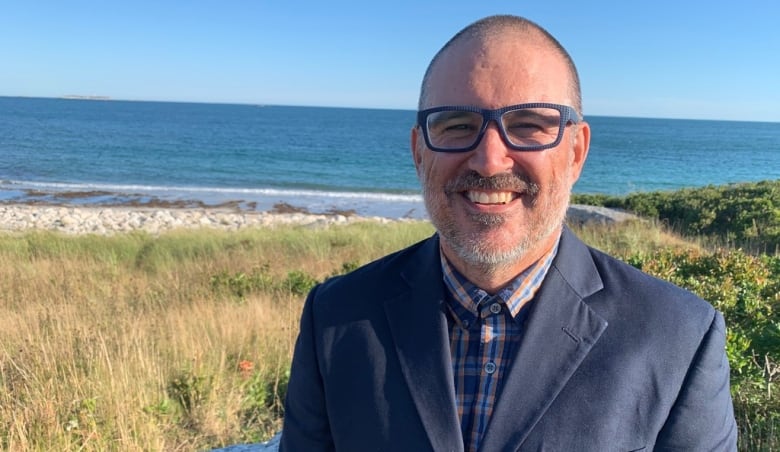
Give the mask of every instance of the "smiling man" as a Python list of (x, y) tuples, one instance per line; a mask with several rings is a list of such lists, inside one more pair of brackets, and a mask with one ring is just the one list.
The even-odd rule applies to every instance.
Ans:
[(434, 59), (423, 80), (417, 127), (412, 130), (413, 155), (423, 187), (427, 211), (440, 234), (444, 255), (475, 284), (488, 291), (497, 290), (550, 250), (558, 239), (568, 205), (571, 188), (578, 178), (587, 154), (590, 135), (589, 126), (579, 118), (579, 82), (567, 54), (542, 31), (526, 23), (500, 25), (499, 18), (472, 26), (454, 38)]
[(423, 79), (417, 121), (411, 132), (412, 154), (423, 189), (426, 207), (437, 234), (429, 239), (315, 287), (306, 301), (295, 351), (286, 404), (282, 450), (303, 451), (328, 450), (481, 451), (518, 450), (602, 451), (613, 450), (736, 450), (736, 429), (729, 390), (729, 369), (724, 350), (725, 332), (723, 317), (706, 302), (584, 245), (563, 225), (570, 195), (588, 154), (590, 130), (582, 116), (578, 75), (570, 57), (556, 40), (536, 24), (515, 16), (492, 16), (470, 25), (452, 38), (433, 58)]

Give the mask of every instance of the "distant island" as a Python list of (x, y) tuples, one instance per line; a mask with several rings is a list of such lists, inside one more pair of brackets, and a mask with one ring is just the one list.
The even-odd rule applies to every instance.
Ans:
[(61, 97), (63, 98), (61, 99), (67, 99), (90, 100), (111, 100), (110, 97), (106, 96), (90, 95), (65, 95)]

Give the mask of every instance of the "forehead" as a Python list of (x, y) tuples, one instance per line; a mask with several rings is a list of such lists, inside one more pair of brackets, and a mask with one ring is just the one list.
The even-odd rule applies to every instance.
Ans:
[(547, 43), (536, 37), (525, 34), (508, 32), (480, 37), (470, 37), (454, 43), (442, 53), (432, 67), (427, 81), (426, 92), (426, 107), (442, 105), (471, 105), (487, 108), (498, 108), (506, 105), (530, 102), (547, 102), (571, 104), (569, 70), (562, 56)]

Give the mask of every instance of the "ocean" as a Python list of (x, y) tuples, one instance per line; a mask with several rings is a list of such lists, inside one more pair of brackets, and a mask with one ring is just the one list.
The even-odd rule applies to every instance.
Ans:
[[(283, 205), (316, 213), (351, 211), (361, 215), (424, 218), (418, 182), (409, 151), (409, 132), (415, 119), (415, 111), (311, 107), (0, 97), (0, 202), (55, 203), (86, 205), (227, 205), (247, 209), (266, 210)], [(586, 116), (593, 134), (587, 163), (574, 192), (621, 195), (638, 191), (665, 190), (740, 182), (780, 179), (780, 123), (661, 119)]]

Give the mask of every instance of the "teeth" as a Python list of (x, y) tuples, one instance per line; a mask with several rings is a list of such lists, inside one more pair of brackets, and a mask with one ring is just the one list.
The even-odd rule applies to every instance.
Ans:
[(511, 202), (515, 197), (515, 193), (511, 192), (490, 192), (490, 193), (475, 191), (467, 191), (466, 195), (471, 202), (482, 204), (505, 204)]

